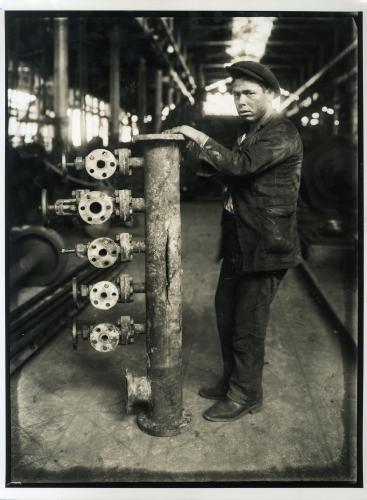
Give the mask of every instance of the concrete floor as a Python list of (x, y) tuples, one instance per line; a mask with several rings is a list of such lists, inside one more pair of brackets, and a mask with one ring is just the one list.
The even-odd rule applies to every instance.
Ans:
[[(289, 272), (283, 282), (273, 305), (267, 340), (264, 374), (264, 407), (262, 412), (244, 417), (232, 423), (215, 423), (204, 420), (201, 413), (212, 403), (197, 396), (199, 386), (215, 382), (221, 371), (221, 358), (215, 323), (213, 300), (219, 267), (215, 262), (220, 213), (219, 202), (193, 202), (182, 205), (183, 270), (184, 407), (193, 413), (190, 429), (177, 437), (157, 438), (142, 433), (136, 425), (134, 415), (125, 416), (123, 409), (123, 375), (126, 369), (143, 374), (145, 366), (145, 339), (142, 335), (133, 346), (120, 346), (113, 353), (102, 354), (95, 351), (84, 341), (78, 351), (72, 351), (70, 331), (65, 331), (52, 341), (11, 380), (11, 409), (12, 425), (11, 448), (11, 478), (13, 482), (37, 483), (161, 481), (312, 481), (356, 481), (355, 368), (353, 361), (341, 346), (340, 340), (324, 320), (296, 271)], [(88, 307), (82, 315), (92, 323), (116, 318), (120, 311), (131, 314), (137, 323), (144, 320), (144, 298), (140, 294), (133, 304), (117, 306), (113, 312), (105, 313)], [(143, 278), (143, 256), (138, 256), (127, 268), (137, 282)], [(143, 235), (143, 223), (133, 232)]]

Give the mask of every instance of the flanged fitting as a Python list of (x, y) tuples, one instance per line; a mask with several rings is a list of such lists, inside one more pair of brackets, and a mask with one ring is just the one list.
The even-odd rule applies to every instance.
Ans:
[(88, 247), (87, 254), (88, 258), (92, 265), (98, 268), (107, 268), (113, 265), (117, 261), (120, 251), (119, 245), (109, 238), (105, 237), (101, 237), (94, 240), (90, 243)]
[(117, 166), (117, 162), (115, 157), (109, 150), (105, 149), (96, 149), (91, 151), (85, 159), (85, 167), (88, 174), (92, 177), (98, 180), (101, 180), (109, 178), (115, 174)]
[(91, 224), (101, 224), (105, 222), (110, 218), (113, 213), (114, 205), (113, 199), (105, 193), (100, 191), (92, 191), (87, 193), (80, 197), (80, 200), (78, 206), (78, 211), (81, 217), (86, 223)]
[(93, 348), (99, 352), (111, 352), (118, 346), (120, 338), (120, 332), (118, 328), (114, 325), (109, 323), (100, 323), (93, 328), (90, 334), (90, 342)]
[(93, 306), (98, 309), (102, 310), (106, 310), (110, 309), (116, 305), (119, 299), (119, 292), (117, 286), (113, 283), (109, 281), (101, 281), (94, 284), (91, 288), (89, 294), (90, 301)]

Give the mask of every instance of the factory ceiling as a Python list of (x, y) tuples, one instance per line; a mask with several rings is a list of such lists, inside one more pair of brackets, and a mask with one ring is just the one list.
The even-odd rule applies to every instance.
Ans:
[[(185, 95), (195, 95), (197, 90), (227, 77), (224, 65), (237, 57), (250, 57), (270, 66), (278, 77), (282, 87), (292, 92), (296, 89), (349, 44), (355, 31), (352, 14), (338, 13), (314, 15), (307, 13), (260, 13), (267, 20), (259, 35), (266, 37), (253, 46), (258, 34), (251, 31), (257, 17), (255, 13), (222, 13), (174, 12), (174, 18), (139, 13), (141, 17), (134, 17), (131, 12), (95, 13), (78, 12), (70, 14), (69, 34), (70, 86), (83, 86), (87, 92), (108, 101), (109, 87), (109, 47), (111, 30), (114, 24), (118, 24), (120, 35), (120, 49), (122, 101), (134, 108), (137, 98), (136, 85), (139, 59), (143, 57), (147, 60), (148, 82), (153, 93), (153, 78), (149, 78), (149, 72), (160, 66)], [(48, 13), (7, 13), (7, 26), (8, 58), (34, 66), (45, 79), (53, 77), (53, 20)], [(246, 36), (250, 46), (248, 55), (244, 49)], [(239, 25), (239, 18), (249, 20)]]

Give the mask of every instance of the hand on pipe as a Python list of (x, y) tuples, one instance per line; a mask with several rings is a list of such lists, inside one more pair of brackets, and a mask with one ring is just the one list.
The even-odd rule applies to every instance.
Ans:
[(191, 140), (201, 147), (204, 146), (209, 137), (205, 134), (198, 130), (192, 127), (185, 125), (174, 127), (170, 129), (163, 131), (163, 133), (170, 134), (182, 134), (187, 138)]

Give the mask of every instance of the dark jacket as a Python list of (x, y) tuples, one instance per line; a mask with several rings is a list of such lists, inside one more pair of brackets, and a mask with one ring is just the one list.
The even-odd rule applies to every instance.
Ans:
[(293, 267), (301, 261), (300, 249), (296, 217), (296, 211), (303, 151), (301, 139), (297, 130), (287, 118), (276, 115), (260, 125), (240, 144), (236, 143), (231, 151), (209, 137), (201, 150), (199, 158), (207, 162), (224, 177), (224, 181), (229, 187), (233, 201), (237, 231), (243, 259), (243, 272), (269, 271)]

